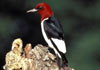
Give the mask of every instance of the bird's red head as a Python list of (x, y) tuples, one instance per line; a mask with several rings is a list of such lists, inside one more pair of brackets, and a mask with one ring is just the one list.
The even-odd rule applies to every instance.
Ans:
[(41, 3), (37, 4), (35, 8), (31, 10), (30, 10), (26, 12), (36, 12), (40, 14), (41, 16), (41, 21), (46, 18), (51, 17), (53, 14), (53, 12), (48, 4), (44, 3)]

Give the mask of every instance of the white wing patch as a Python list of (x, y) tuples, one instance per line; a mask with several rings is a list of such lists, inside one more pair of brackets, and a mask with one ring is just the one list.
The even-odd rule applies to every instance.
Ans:
[(55, 38), (51, 38), (52, 40), (55, 44), (60, 52), (66, 53), (66, 46), (64, 41), (62, 40), (57, 39)]

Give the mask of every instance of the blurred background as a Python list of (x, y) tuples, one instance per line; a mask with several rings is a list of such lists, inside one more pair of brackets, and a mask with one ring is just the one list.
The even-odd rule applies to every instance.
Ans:
[(65, 39), (67, 47), (68, 53), (67, 51), (66, 57), (67, 57), (69, 62), (69, 66), (76, 69), (77, 70), (100, 70), (100, 0), (0, 0), (0, 70), (3, 70), (2, 67), (5, 63), (5, 56), (8, 51), (10, 51), (12, 43), (13, 40), (17, 38), (22, 38), (23, 42), (24, 40), (24, 45), (27, 43), (32, 43), (33, 46), (40, 44), (46, 45), (41, 33), (40, 22), (40, 15), (35, 13), (31, 13), (27, 14), (26, 11), (33, 8), (37, 4), (41, 2), (44, 2), (49, 4), (54, 12), (55, 12), (55, 16), (60, 20), (64, 30), (65, 35)]

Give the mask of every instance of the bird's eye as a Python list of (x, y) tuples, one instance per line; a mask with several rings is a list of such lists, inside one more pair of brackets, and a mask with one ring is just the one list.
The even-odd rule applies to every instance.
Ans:
[(42, 9), (44, 7), (40, 6), (36, 9)]

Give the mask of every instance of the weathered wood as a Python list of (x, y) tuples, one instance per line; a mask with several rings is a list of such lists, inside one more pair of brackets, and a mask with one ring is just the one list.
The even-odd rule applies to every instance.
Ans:
[(12, 43), (12, 47), (11, 51), (9, 51), (6, 55), (5, 60), (6, 58), (5, 62), (6, 62), (4, 66), (3, 65), (4, 70), (72, 70), (71, 68), (67, 67), (59, 69), (58, 64), (57, 66), (57, 61), (56, 56), (49, 52), (48, 48), (44, 46), (39, 44), (37, 45), (36, 45), (33, 49), (31, 44), (27, 44), (24, 49), (24, 51), (22, 47), (23, 47), (23, 43), (21, 39), (19, 38), (13, 41), (15, 42)]

